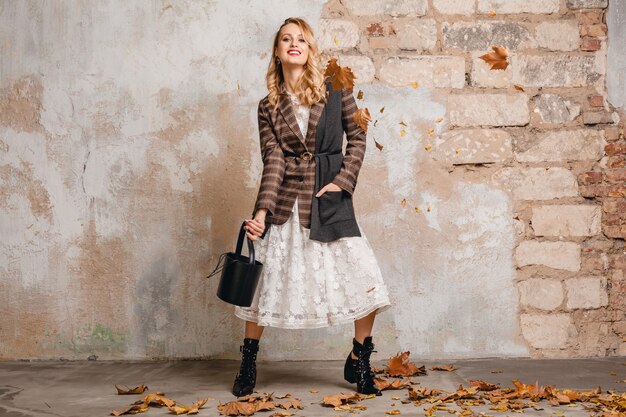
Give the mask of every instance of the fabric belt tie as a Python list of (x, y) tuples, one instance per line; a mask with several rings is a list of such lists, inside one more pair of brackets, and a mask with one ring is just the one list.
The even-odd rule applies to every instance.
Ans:
[(333, 155), (342, 153), (342, 150), (337, 150), (339, 151), (327, 152), (317, 153), (313, 154), (307, 151), (298, 154), (294, 152), (288, 151), (284, 151), (284, 155), (286, 156), (290, 156), (299, 157), (304, 160), (310, 160), (314, 157), (322, 156), (327, 155)]

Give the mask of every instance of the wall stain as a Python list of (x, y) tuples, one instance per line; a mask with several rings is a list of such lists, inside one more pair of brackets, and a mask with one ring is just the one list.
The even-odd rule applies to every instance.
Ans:
[(44, 130), (40, 122), (40, 117), (42, 106), (43, 87), (39, 78), (33, 75), (21, 77), (7, 88), (0, 90), (0, 125), (9, 127), (18, 132), (43, 132)]

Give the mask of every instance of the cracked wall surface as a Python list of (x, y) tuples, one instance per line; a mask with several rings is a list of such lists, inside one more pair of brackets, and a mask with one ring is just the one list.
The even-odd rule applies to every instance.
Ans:
[[(334, 56), (353, 69), (364, 98), (357, 103), (372, 113), (365, 160), (354, 196), (356, 215), (376, 254), (394, 306), (376, 319), (374, 333), (380, 358), (408, 350), (417, 358), (518, 356), (559, 357), (624, 354), (623, 251), (624, 227), (617, 214), (624, 206), (619, 182), (624, 168), (623, 116), (606, 101), (606, 3), (521, 1), (510, 4), (487, 1), (337, 1), (256, 2), (152, 0), (148, 2), (0, 2), (0, 346), (0, 359), (33, 358), (237, 358), (244, 323), (215, 294), (218, 282), (205, 280), (222, 252), (233, 250), (240, 221), (251, 213), (262, 170), (256, 117), (258, 101), (267, 94), (264, 80), (274, 32), (287, 16), (301, 16), (313, 25), (326, 59)], [(351, 324), (311, 330), (265, 329), (263, 359), (344, 359), (354, 330)], [(494, 73), (480, 58), (493, 42), (504, 44), (511, 54), (509, 68)]]

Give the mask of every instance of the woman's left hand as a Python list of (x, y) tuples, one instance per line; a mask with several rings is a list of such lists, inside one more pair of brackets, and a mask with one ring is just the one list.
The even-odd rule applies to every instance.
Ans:
[(342, 191), (342, 188), (335, 184), (331, 182), (320, 189), (320, 190), (316, 195), (316, 197), (319, 197), (327, 191), (333, 192)]

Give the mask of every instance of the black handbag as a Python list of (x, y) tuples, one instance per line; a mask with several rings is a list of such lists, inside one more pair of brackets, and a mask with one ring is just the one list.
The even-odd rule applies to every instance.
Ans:
[[(222, 300), (228, 303), (243, 307), (249, 307), (252, 302), (263, 266), (255, 257), (253, 241), (245, 235), (247, 231), (243, 228), (246, 224), (244, 220), (240, 229), (235, 252), (229, 252), (221, 254), (216, 268), (206, 278), (210, 278), (221, 271), (221, 277), (216, 295)], [(249, 257), (241, 254), (244, 236), (246, 237)], [(220, 265), (225, 258), (224, 264), (220, 269)]]

